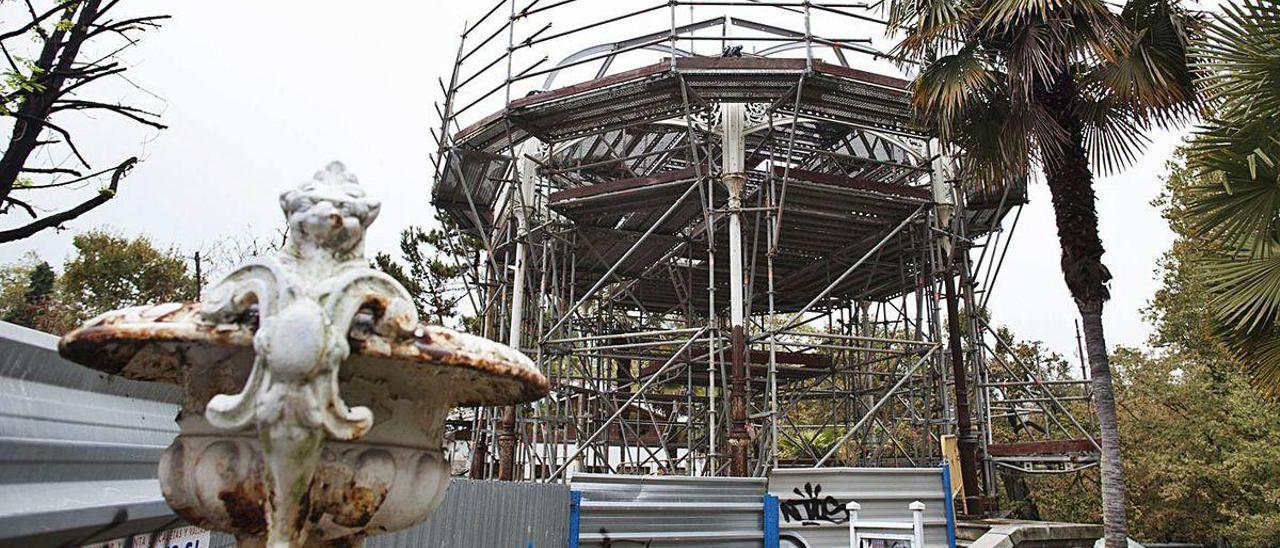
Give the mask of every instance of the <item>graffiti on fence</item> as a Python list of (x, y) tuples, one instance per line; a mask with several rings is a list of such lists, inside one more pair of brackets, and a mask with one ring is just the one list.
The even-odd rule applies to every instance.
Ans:
[(779, 507), (780, 512), (787, 523), (799, 522), (803, 525), (820, 525), (824, 523), (836, 524), (847, 523), (849, 516), (844, 504), (838, 501), (832, 496), (821, 496), (822, 485), (806, 482), (802, 491), (799, 487), (793, 489), (794, 494), (802, 498), (780, 501)]

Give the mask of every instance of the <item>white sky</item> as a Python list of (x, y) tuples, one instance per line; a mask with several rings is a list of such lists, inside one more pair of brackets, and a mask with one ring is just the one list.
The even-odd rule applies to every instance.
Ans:
[[(124, 13), (167, 13), (174, 17), (129, 54), (130, 79), (163, 99), (161, 103), (125, 86), (103, 85), (105, 97), (161, 108), (169, 129), (158, 134), (115, 121), (108, 114), (74, 123), (78, 143), (99, 169), (135, 153), (144, 160), (122, 185), (117, 199), (79, 219), (61, 233), (47, 231), (27, 240), (0, 246), (0, 262), (11, 262), (34, 250), (56, 266), (69, 254), (72, 234), (105, 225), (125, 234), (146, 234), (158, 243), (198, 250), (227, 235), (249, 231), (265, 238), (280, 224), (277, 196), (335, 158), (344, 162), (373, 195), (383, 200), (382, 215), (369, 234), (369, 251), (395, 251), (397, 232), (406, 225), (429, 223), (431, 129), (438, 124), (431, 102), (442, 98), (435, 78), (450, 73), (464, 19), (474, 20), (491, 6), (491, 0), (374, 2), (225, 0), (218, 2), (126, 0)], [(1139, 163), (1124, 173), (1097, 181), (1102, 235), (1108, 251), (1104, 260), (1115, 276), (1105, 320), (1110, 344), (1139, 345), (1150, 333), (1139, 312), (1159, 285), (1155, 262), (1173, 238), (1150, 201), (1159, 194), (1164, 166), (1180, 136), (1162, 133)], [(1011, 326), (1021, 338), (1046, 341), (1050, 348), (1071, 356), (1076, 351), (1072, 321), (1077, 316), (1058, 271), (1059, 254), (1047, 188), (1035, 184), (991, 302), (994, 320)], [(589, 44), (660, 29), (667, 14), (659, 14), (657, 27), (643, 25), (583, 38)], [(569, 18), (592, 12), (591, 6), (612, 0), (580, 0)], [(9, 26), (15, 17), (11, 2), (0, 10), (0, 25)], [(573, 27), (558, 13), (552, 33)], [(845, 37), (861, 33), (836, 30), (824, 34)], [(755, 16), (763, 22), (782, 24), (773, 17)], [(517, 39), (533, 30), (528, 24), (517, 33)], [(709, 12), (692, 14), (695, 21), (711, 16)], [(548, 52), (556, 62), (567, 52)], [(0, 220), (0, 226), (13, 226), (11, 218)], [(535, 51), (524, 63), (542, 56)]]

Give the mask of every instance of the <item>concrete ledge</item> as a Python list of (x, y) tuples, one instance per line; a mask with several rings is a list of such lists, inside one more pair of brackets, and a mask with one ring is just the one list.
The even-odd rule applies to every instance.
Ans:
[(965, 528), (988, 527), (987, 531), (975, 540), (969, 547), (976, 548), (1091, 548), (1096, 540), (1102, 536), (1103, 532), (1102, 526), (1094, 524), (1085, 524), (1007, 520), (982, 520), (974, 522), (964, 522), (958, 525)]

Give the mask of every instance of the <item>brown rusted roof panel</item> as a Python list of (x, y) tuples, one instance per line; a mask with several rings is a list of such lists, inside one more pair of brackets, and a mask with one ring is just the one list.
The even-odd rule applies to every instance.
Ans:
[(923, 188), (889, 184), (863, 178), (852, 178), (800, 169), (792, 168), (788, 171), (783, 166), (775, 166), (774, 173), (780, 177), (786, 174), (793, 179), (857, 190), (866, 191), (923, 201), (933, 201), (929, 190)]
[(1071, 453), (1097, 453), (1097, 448), (1088, 439), (1074, 439), (1072, 440), (1056, 440), (1029, 442), (994, 444), (988, 445), (988, 453), (992, 456), (1020, 456), (1045, 455)]
[(681, 170), (666, 172), (646, 177), (620, 179), (591, 185), (572, 188), (559, 191), (550, 194), (548, 201), (552, 206), (573, 200), (585, 199), (613, 193), (686, 180), (691, 181), (696, 179), (697, 173), (694, 168), (687, 168)]

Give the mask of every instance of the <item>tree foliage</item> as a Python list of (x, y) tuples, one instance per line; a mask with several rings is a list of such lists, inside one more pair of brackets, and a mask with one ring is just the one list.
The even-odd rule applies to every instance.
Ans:
[(912, 89), (912, 105), (923, 126), (936, 134), (945, 152), (959, 151), (959, 178), (980, 198), (1024, 185), (1034, 167), (1040, 166), (1051, 194), (1060, 245), (1062, 277), (1079, 310), (1092, 375), (1094, 407), (1099, 419), (1104, 489), (1102, 493), (1107, 547), (1120, 548), (1126, 544), (1125, 493), (1117, 413), (1102, 319), (1111, 274), (1102, 261), (1104, 250), (1099, 234), (1093, 180), (1095, 171), (1114, 172), (1130, 164), (1145, 143), (1144, 129), (1179, 122), (1194, 112), (1198, 99), (1188, 55), (1200, 21), (1182, 7), (1180, 0), (1128, 0), (1117, 10), (1103, 0), (893, 0), (889, 5), (889, 27), (904, 35), (895, 52), (910, 60), (923, 62)]
[(52, 333), (64, 332), (75, 326), (75, 318), (68, 314), (69, 310), (58, 298), (56, 281), (57, 275), (53, 267), (33, 254), (28, 254), (22, 261), (0, 268), (0, 284), (4, 284), (0, 296), (1, 320)]
[(72, 238), (76, 255), (64, 264), (61, 285), (64, 296), (90, 316), (117, 308), (181, 300), (194, 300), (195, 280), (188, 274), (185, 258), (175, 249), (163, 250), (158, 248), (145, 236), (128, 238), (101, 231), (91, 231)]
[[(1024, 181), (1035, 163), (1059, 159), (1081, 137), (1095, 169), (1111, 173), (1130, 163), (1145, 144), (1144, 130), (1155, 124), (1166, 124), (1187, 118), (1197, 103), (1187, 52), (1201, 23), (1176, 0), (1129, 0), (1117, 12), (1101, 0), (998, 0), (898, 0), (890, 4), (890, 26), (904, 34), (896, 53), (925, 63), (914, 85), (914, 105), (922, 123), (936, 131), (943, 144), (959, 148), (967, 179), (986, 189)], [(1065, 105), (1056, 99), (1065, 92)], [(1076, 124), (1082, 135), (1072, 135)]]
[(0, 269), (0, 281), (7, 282), (4, 291), (0, 293), (0, 316), (6, 321), (59, 335), (99, 314), (115, 309), (154, 303), (195, 300), (195, 279), (188, 272), (185, 258), (175, 249), (159, 249), (146, 237), (127, 238), (97, 229), (77, 236), (73, 240), (75, 254), (64, 263), (60, 277), (49, 264), (32, 256), (19, 263)]
[(474, 237), (461, 233), (447, 216), (439, 215), (437, 219), (442, 227), (429, 230), (411, 226), (402, 231), (399, 238), (400, 262), (389, 254), (380, 252), (374, 258), (372, 266), (385, 272), (402, 284), (413, 298), (421, 321), (441, 325), (462, 325), (470, 321), (459, 307), (467, 296), (463, 276), (475, 271), (481, 259), (482, 244)]

